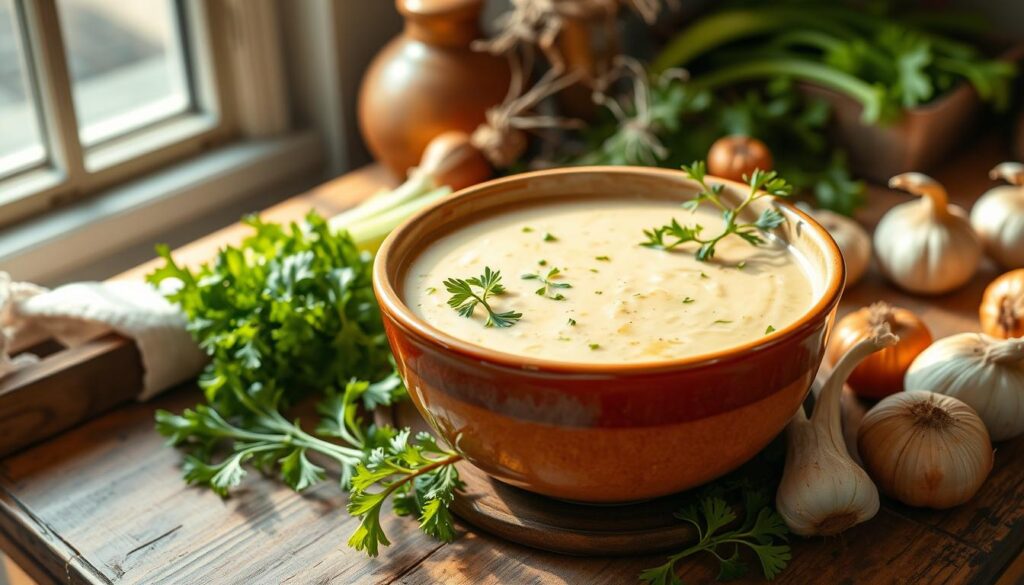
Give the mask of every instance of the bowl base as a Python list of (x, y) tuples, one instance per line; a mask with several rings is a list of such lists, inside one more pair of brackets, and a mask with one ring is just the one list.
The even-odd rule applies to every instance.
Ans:
[(673, 513), (680, 507), (681, 497), (675, 495), (639, 502), (615, 505), (566, 502), (532, 493), (503, 483), (490, 477), (469, 463), (458, 463), (460, 477), (467, 485), (452, 503), (452, 511), (462, 519), (475, 527), (510, 541), (536, 548), (575, 556), (627, 556), (679, 550), (697, 541), (698, 536), (692, 525), (674, 518)]

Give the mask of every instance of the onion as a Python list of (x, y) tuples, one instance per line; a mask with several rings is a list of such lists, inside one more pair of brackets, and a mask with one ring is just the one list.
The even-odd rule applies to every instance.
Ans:
[(979, 310), (979, 314), (982, 331), (993, 337), (1004, 339), (1024, 337), (1024, 269), (1018, 269), (1006, 273), (995, 279), (985, 290)]
[(836, 326), (827, 351), (828, 360), (833, 364), (851, 347), (861, 340), (868, 338), (879, 324), (888, 323), (892, 330), (899, 338), (899, 342), (868, 357), (855, 368), (847, 383), (859, 397), (877, 400), (902, 390), (905, 374), (913, 360), (932, 343), (932, 335), (924, 323), (909, 310), (891, 306), (882, 301), (845, 316)]
[(730, 135), (719, 139), (713, 143), (709, 150), (707, 164), (709, 173), (715, 176), (735, 181), (746, 182), (745, 176), (751, 176), (755, 170), (770, 171), (773, 167), (773, 159), (770, 151), (766, 145), (758, 139), (742, 135)]

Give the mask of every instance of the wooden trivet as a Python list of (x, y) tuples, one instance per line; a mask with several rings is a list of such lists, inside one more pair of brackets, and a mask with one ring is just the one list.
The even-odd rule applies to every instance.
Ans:
[(592, 505), (571, 503), (548, 498), (513, 487), (491, 478), (466, 461), (458, 464), (460, 476), (467, 486), (455, 499), (451, 508), (459, 517), (475, 527), (510, 541), (536, 548), (569, 555), (590, 556), (606, 555), (619, 556), (656, 553), (684, 547), (697, 541), (698, 537), (693, 526), (674, 517), (672, 513), (681, 507), (684, 497), (677, 495), (626, 505)]

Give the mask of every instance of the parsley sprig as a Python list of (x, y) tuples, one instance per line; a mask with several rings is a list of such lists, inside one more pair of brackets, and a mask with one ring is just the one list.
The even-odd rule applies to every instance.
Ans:
[(676, 562), (705, 551), (715, 557), (719, 564), (718, 580), (722, 581), (739, 578), (747, 573), (748, 567), (741, 557), (740, 552), (743, 547), (755, 554), (761, 566), (761, 571), (765, 578), (771, 580), (783, 570), (791, 559), (791, 549), (786, 543), (788, 532), (784, 522), (777, 512), (769, 506), (769, 499), (763, 490), (749, 489), (744, 491), (744, 506), (745, 516), (742, 524), (731, 530), (725, 530), (737, 520), (737, 513), (721, 496), (713, 495), (702, 498), (699, 503), (686, 506), (675, 513), (676, 517), (693, 525), (698, 531), (698, 542), (684, 550), (669, 557), (663, 565), (644, 570), (639, 576), (642, 581), (650, 585), (683, 585), (676, 572)]
[[(495, 312), (489, 303), (490, 299), (505, 293), (505, 288), (501, 281), (500, 271), (494, 271), (489, 267), (485, 267), (483, 274), (479, 276), (466, 279), (450, 278), (444, 281), (444, 285), (447, 291), (452, 294), (447, 303), (462, 316), (468, 318), (472, 317), (477, 306), (482, 306), (488, 315), (484, 325), (490, 327), (508, 328), (512, 326), (522, 318), (522, 314), (511, 310), (500, 313)], [(479, 294), (474, 291), (474, 287), (480, 290)]]
[(669, 224), (643, 231), (648, 239), (640, 244), (651, 249), (670, 250), (689, 242), (700, 244), (694, 256), (701, 262), (713, 260), (718, 242), (732, 235), (738, 236), (752, 245), (759, 246), (765, 243), (762, 233), (778, 227), (786, 220), (779, 211), (770, 207), (764, 210), (754, 222), (739, 223), (738, 219), (742, 213), (752, 202), (767, 196), (788, 197), (792, 191), (792, 187), (774, 171), (755, 170), (751, 176), (746, 178), (750, 191), (745, 200), (735, 207), (731, 206), (720, 197), (725, 186), (718, 184), (709, 186), (706, 182), (706, 165), (702, 160), (682, 168), (687, 176), (700, 184), (701, 190), (695, 198), (683, 204), (683, 208), (692, 211), (703, 203), (709, 203), (720, 210), (725, 225), (722, 232), (712, 237), (704, 237), (702, 225), (683, 226), (674, 217)]
[[(449, 449), (441, 447), (429, 433), (418, 433), (414, 441), (410, 441), (410, 432), (407, 428), (391, 438), (386, 445), (373, 450), (367, 460), (359, 465), (353, 479), (348, 511), (361, 519), (360, 525), (348, 541), (349, 546), (373, 556), (377, 556), (379, 544), (390, 545), (389, 541), (381, 526), (380, 515), (384, 503), (391, 496), (395, 513), (401, 516), (413, 515), (419, 518), (421, 530), (442, 542), (451, 542), (455, 538), (454, 523), (449, 508), (456, 491), (464, 487), (455, 464), (463, 457)], [(374, 486), (381, 486), (379, 491), (369, 491)]]
[(565, 296), (557, 291), (561, 289), (573, 288), (570, 283), (554, 280), (560, 277), (561, 270), (556, 267), (552, 267), (546, 274), (536, 273), (528, 273), (521, 276), (522, 280), (539, 280), (543, 285), (535, 291), (535, 295), (558, 301), (564, 300)]

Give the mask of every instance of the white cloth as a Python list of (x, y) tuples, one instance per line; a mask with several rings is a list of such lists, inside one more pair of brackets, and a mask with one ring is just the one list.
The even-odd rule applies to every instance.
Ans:
[(170, 303), (151, 285), (135, 282), (92, 282), (74, 283), (49, 290), (29, 284), (12, 282), (7, 274), (0, 272), (0, 331), (6, 332), (0, 337), (0, 377), (31, 360), (22, 356), (12, 359), (6, 353), (13, 336), (25, 334), (32, 328), (41, 329), (65, 345), (72, 347), (113, 331), (134, 341), (140, 353), (144, 374), (143, 384), (138, 400), (146, 400), (197, 375), (207, 359), (186, 330), (187, 319), (176, 306)]

